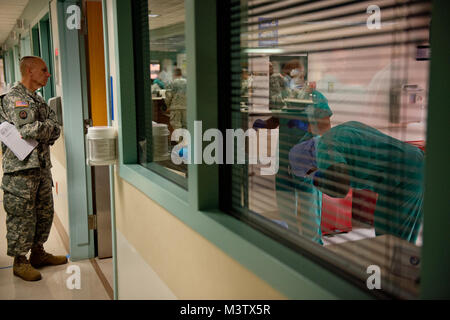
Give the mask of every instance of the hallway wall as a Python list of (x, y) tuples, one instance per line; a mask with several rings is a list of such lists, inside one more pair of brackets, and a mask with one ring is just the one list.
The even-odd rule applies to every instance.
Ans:
[(67, 185), (67, 173), (65, 157), (66, 157), (65, 149), (64, 144), (64, 135), (62, 131), (61, 136), (51, 148), (51, 160), (53, 165), (52, 170), (52, 175), (54, 184), (53, 193), (55, 213), (56, 213), (64, 228), (66, 233), (69, 234), (68, 202)]
[(140, 255), (136, 250), (118, 230), (117, 235), (117, 250), (118, 254), (121, 258), (118, 262), (118, 269), (126, 271), (126, 276), (120, 277), (118, 280), (118, 299), (125, 300), (131, 299), (136, 300), (142, 300), (146, 299), (157, 300), (175, 300), (177, 298), (153, 269)]
[[(64, 228), (66, 233), (69, 234), (69, 217), (67, 187), (67, 174), (66, 155), (64, 137), (64, 125), (61, 131), (61, 135), (54, 145), (51, 149), (51, 157), (53, 166), (52, 171), (53, 179), (55, 187), (53, 191), (55, 211)], [(61, 51), (58, 32), (57, 33), (59, 20), (58, 22), (56, 11), (56, 0), (46, 2), (50, 2), (53, 51), (54, 70), (52, 75), (55, 85), (55, 96), (62, 96), (61, 66), (60, 63), (59, 52)], [(64, 110), (64, 97), (62, 97), (62, 106)], [(58, 51), (58, 56), (54, 54)]]
[[(159, 285), (146, 289), (139, 298), (147, 298), (158, 297), (162, 299), (169, 299), (172, 292), (178, 299), (285, 299), (283, 295), (227, 255), (138, 190), (123, 180), (116, 174), (116, 207), (118, 242), (118, 263), (119, 295), (121, 299), (127, 299), (134, 298), (137, 278), (143, 283), (157, 281)], [(137, 265), (128, 260), (131, 256), (138, 260), (142, 259), (149, 266)], [(144, 268), (147, 272), (139, 272)]]

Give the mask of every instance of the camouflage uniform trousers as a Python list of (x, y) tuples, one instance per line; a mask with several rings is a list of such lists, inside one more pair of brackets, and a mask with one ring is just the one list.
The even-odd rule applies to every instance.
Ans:
[(52, 189), (53, 184), (50, 168), (38, 168), (9, 173), (5, 173), (2, 182), (2, 187), (4, 191), (3, 205), (7, 215), (6, 219), (7, 231), (7, 253), (9, 256), (26, 255), (31, 248), (33, 244), (42, 244), (46, 242), (49, 235), (53, 220), (54, 211)]
[(187, 128), (186, 113), (186, 109), (175, 109), (171, 111), (170, 112), (170, 124), (174, 130), (176, 129), (183, 128)]

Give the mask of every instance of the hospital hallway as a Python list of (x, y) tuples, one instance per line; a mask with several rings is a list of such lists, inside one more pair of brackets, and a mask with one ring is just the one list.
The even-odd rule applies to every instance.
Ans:
[[(112, 267), (112, 259), (88, 259), (74, 262), (69, 259), (68, 264), (57, 266), (49, 266), (38, 269), (42, 276), (41, 281), (29, 282), (25, 281), (18, 277), (13, 275), (12, 267), (14, 258), (7, 256), (6, 227), (6, 215), (3, 205), (3, 191), (0, 191), (0, 198), (0, 300), (103, 300), (113, 300)], [(68, 245), (69, 240), (56, 214), (55, 216), (49, 238), (44, 245), (45, 250), (50, 253), (56, 255), (68, 255), (69, 250)], [(80, 271), (80, 276), (81, 284), (80, 289), (68, 289), (67, 281), (73, 273), (65, 273), (68, 271), (74, 271), (69, 269), (70, 266), (78, 266)], [(0, 171), (1, 177), (4, 173)]]
[[(114, 307), (135, 301), (166, 319), (213, 317), (262, 314), (281, 320), (292, 314), (285, 302), (297, 303), (312, 300), (417, 300), (450, 299), (450, 207), (449, 88), (450, 1), (440, 0), (282, 0), (276, 1), (260, 0), (0, 0), (0, 234), (0, 303), (42, 304), (107, 303), (108, 307), (95, 309), (115, 313)], [(24, 251), (34, 242), (33, 253)]]

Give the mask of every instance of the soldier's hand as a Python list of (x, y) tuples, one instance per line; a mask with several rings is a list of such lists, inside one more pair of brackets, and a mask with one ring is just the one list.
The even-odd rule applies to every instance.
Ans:
[(53, 144), (57, 141), (55, 140), (58, 140), (58, 138), (54, 139), (52, 139), (48, 141), (48, 145), (53, 146), (51, 145), (55, 145)]

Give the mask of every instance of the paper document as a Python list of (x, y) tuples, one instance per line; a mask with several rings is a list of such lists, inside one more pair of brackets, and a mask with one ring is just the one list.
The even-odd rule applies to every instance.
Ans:
[(0, 139), (16, 156), (21, 161), (25, 159), (39, 143), (36, 140), (30, 139), (23, 139), (18, 131), (15, 126), (5, 121), (0, 126)]

